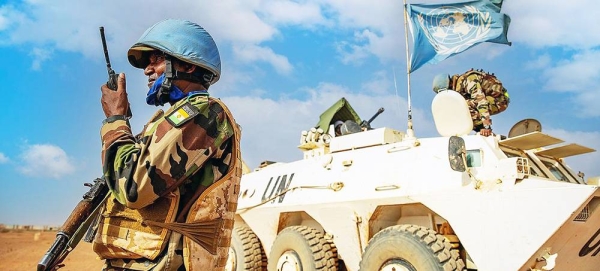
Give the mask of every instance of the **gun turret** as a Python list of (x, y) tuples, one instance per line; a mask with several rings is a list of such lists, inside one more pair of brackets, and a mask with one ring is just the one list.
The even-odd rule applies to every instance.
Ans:
[(383, 113), (385, 109), (382, 107), (380, 108), (379, 108), (377, 112), (367, 121), (363, 120), (360, 125), (362, 128), (366, 128), (368, 130), (372, 129), (370, 125), (371, 122), (382, 113)]

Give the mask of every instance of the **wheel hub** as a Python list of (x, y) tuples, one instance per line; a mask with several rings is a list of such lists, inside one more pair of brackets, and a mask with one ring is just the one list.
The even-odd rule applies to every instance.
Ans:
[(417, 271), (410, 263), (403, 259), (392, 259), (387, 261), (383, 264), (379, 270), (380, 271)]
[(235, 271), (237, 267), (236, 259), (236, 255), (235, 250), (231, 247), (229, 247), (228, 253), (228, 257), (225, 268), (226, 271)]
[(282, 254), (278, 260), (277, 265), (277, 271), (302, 271), (302, 268), (301, 261), (298, 255), (295, 251), (291, 250), (289, 250)]

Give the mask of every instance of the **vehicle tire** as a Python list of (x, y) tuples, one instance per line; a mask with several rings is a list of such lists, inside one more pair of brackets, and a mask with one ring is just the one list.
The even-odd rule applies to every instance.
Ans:
[(237, 227), (232, 230), (231, 244), (229, 250), (229, 256), (225, 270), (230, 271), (259, 271), (266, 270), (266, 258), (260, 242), (258, 238), (249, 227)]
[(332, 241), (327, 238), (318, 230), (304, 226), (292, 226), (284, 229), (279, 233), (274, 242), (268, 258), (268, 271), (286, 271), (290, 270), (299, 271), (337, 271), (337, 250)]
[(397, 225), (386, 228), (375, 235), (369, 242), (362, 256), (359, 270), (364, 271), (390, 270), (405, 271), (423, 271), (421, 270), (434, 271), (464, 270), (465, 266), (464, 262), (460, 258), (457, 250), (452, 250), (450, 242), (442, 235), (438, 234), (429, 228), (415, 225)]

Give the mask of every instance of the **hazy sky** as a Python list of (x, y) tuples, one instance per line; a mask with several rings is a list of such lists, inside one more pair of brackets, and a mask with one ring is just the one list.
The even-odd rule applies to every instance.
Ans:
[[(215, 39), (221, 53), (223, 71), (221, 80), (210, 89), (213, 96), (219, 97), (229, 106), (243, 130), (242, 147), (243, 159), (253, 168), (264, 160), (288, 162), (303, 158), (297, 147), (301, 132), (315, 125), (321, 113), (341, 97), (346, 97), (363, 119), (369, 119), (381, 106), (387, 110), (371, 124), (405, 130), (407, 121), (407, 91), (405, 42), (402, 0), (306, 0), (286, 1), (270, 0), (106, 1), (34, 0), (24, 1), (0, 0), (0, 49), (2, 62), (0, 78), (4, 112), (0, 118), (0, 224), (61, 224), (87, 189), (82, 185), (101, 175), (99, 130), (104, 117), (100, 104), (100, 87), (106, 80), (106, 72), (98, 28), (104, 25), (114, 70), (127, 73), (128, 91), (134, 117), (131, 122), (136, 133), (157, 109), (145, 104), (146, 80), (141, 70), (133, 69), (126, 60), (126, 51), (150, 25), (165, 18), (180, 18), (195, 21), (207, 29)], [(427, 65), (411, 74), (412, 106), (415, 132), (418, 137), (437, 137), (430, 108), (432, 98), (431, 79), (438, 73), (461, 73), (473, 67), (496, 73), (509, 91), (512, 101), (507, 111), (493, 118), (495, 132), (506, 135), (514, 123), (526, 118), (536, 118), (542, 123), (543, 131), (559, 138), (600, 150), (600, 90), (600, 32), (595, 29), (600, 23), (599, 8), (594, 0), (549, 1), (545, 0), (506, 0), (502, 9), (512, 20), (508, 36), (513, 46), (485, 43), (435, 65)], [(599, 152), (566, 159), (572, 168), (589, 176), (600, 175)], [(439, 3), (444, 1), (421, 1), (417, 3)]]

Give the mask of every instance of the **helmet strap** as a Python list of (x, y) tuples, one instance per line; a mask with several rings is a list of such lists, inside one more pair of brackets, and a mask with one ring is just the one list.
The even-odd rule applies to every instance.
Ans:
[(160, 87), (157, 93), (156, 97), (159, 104), (162, 105), (170, 101), (170, 96), (173, 80), (178, 79), (203, 84), (204, 86), (205, 82), (209, 82), (208, 86), (212, 80), (214, 75), (209, 73), (205, 73), (202, 78), (196, 75), (191, 73), (179, 72), (173, 68), (173, 62), (170, 55), (165, 54), (165, 78)]
[(177, 79), (182, 80), (190, 81), (191, 82), (204, 84), (202, 83), (206, 82), (211, 82), (214, 76), (215, 75), (207, 73), (203, 74), (202, 78), (197, 75), (193, 73), (178, 72), (173, 66), (173, 61), (171, 61), (171, 56), (165, 53), (165, 61), (166, 69), (165, 71), (166, 79), (163, 83), (169, 82), (169, 87), (173, 80)]
[[(196, 65), (193, 65), (197, 68), (194, 71), (189, 73), (185, 72), (180, 72), (175, 69), (173, 69), (174, 77), (174, 79), (178, 79), (201, 84), (207, 88), (209, 88), (205, 86), (210, 85), (210, 82), (212, 82), (214, 75), (206, 70)], [(189, 66), (194, 64), (186, 63), (184, 64)]]
[(189, 73), (179, 72), (175, 70), (173, 79), (177, 79), (184, 80), (196, 83), (202, 83), (205, 82), (198, 77), (193, 74)]
[(172, 65), (171, 58), (169, 55), (165, 55), (165, 78), (161, 85), (161, 86), (157, 93), (157, 100), (160, 105), (164, 105), (165, 103), (169, 102), (169, 98), (172, 84), (172, 80), (175, 79), (173, 75), (173, 69)]

